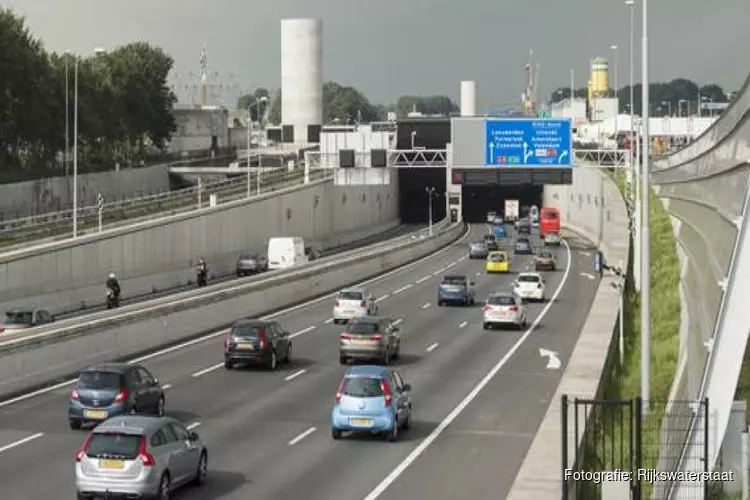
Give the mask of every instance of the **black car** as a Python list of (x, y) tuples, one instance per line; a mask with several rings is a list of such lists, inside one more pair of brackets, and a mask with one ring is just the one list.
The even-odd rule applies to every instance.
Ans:
[(484, 235), (483, 240), (485, 244), (488, 251), (495, 251), (499, 249), (499, 248), (496, 236), (493, 234), (488, 234)]
[(530, 242), (527, 238), (518, 238), (515, 243), (514, 250), (515, 254), (522, 255), (529, 255), (533, 254), (533, 250), (532, 246)]
[(469, 259), (486, 259), (489, 252), (486, 243), (483, 241), (476, 242), (472, 242), (469, 247)]
[(79, 429), (83, 424), (92, 423), (96, 424), (113, 416), (130, 413), (150, 413), (160, 416), (164, 415), (165, 397), (164, 392), (157, 379), (143, 365), (123, 363), (108, 363), (88, 368), (81, 372), (78, 379), (70, 390), (68, 417), (71, 429)]
[(516, 225), (516, 230), (518, 234), (522, 234), (531, 235), (531, 227), (532, 227), (531, 223), (528, 218), (520, 219)]
[(288, 333), (277, 322), (247, 319), (237, 321), (233, 324), (224, 341), (224, 364), (226, 369), (233, 369), (236, 365), (244, 363), (262, 364), (271, 370), (276, 370), (280, 362), (289, 363), (291, 359), (292, 343)]

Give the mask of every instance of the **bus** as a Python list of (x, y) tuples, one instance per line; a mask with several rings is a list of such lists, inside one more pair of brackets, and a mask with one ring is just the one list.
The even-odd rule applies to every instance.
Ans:
[(561, 228), (561, 223), (559, 209), (552, 207), (543, 207), (541, 210), (539, 219), (540, 235), (543, 239), (547, 233), (556, 233), (559, 235)]

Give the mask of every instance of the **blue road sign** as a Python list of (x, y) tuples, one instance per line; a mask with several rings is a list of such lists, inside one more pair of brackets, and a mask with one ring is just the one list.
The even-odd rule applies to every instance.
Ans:
[(570, 119), (554, 119), (515, 118), (511, 119), (487, 119), (485, 125), (485, 166), (532, 167), (570, 167), (572, 163), (572, 125)]

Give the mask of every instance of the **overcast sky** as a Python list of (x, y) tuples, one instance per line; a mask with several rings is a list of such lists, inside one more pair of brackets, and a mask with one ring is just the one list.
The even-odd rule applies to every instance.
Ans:
[[(49, 50), (61, 51), (68, 48), (86, 54), (96, 47), (110, 48), (136, 40), (145, 40), (163, 48), (175, 58), (175, 86), (182, 99), (185, 85), (197, 82), (199, 59), (202, 43), (207, 44), (209, 67), (217, 73), (228, 105), (239, 90), (260, 85), (277, 87), (280, 80), (280, 19), (290, 17), (317, 17), (324, 22), (324, 79), (356, 86), (373, 101), (385, 103), (403, 94), (446, 94), (457, 100), (460, 79), (477, 80), (479, 108), (518, 106), (524, 81), (523, 68), (531, 48), (540, 64), (540, 98), (547, 99), (552, 88), (569, 84), (570, 69), (574, 69), (578, 87), (588, 80), (589, 59), (598, 55), (613, 59), (612, 43), (619, 45), (619, 85), (624, 86), (629, 78), (629, 13), (622, 0), (271, 0), (127, 0), (123, 1), (69, 0), (6, 0), (2, 4), (26, 16), (32, 32), (41, 38)], [(650, 0), (651, 81), (684, 76), (702, 83), (716, 82), (729, 91), (739, 88), (750, 70), (749, 0)], [(636, 65), (640, 64), (640, 8), (636, 17)]]

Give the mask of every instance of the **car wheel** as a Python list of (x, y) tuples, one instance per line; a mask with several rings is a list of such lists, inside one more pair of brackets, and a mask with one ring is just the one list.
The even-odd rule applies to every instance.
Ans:
[(490, 327), (489, 323), (485, 323), (487, 322), (483, 323), (483, 329), (485, 330), (489, 330), (490, 328)]
[(271, 371), (276, 371), (278, 367), (278, 361), (277, 357), (276, 352), (275, 350), (272, 350), (270, 359), (268, 363), (268, 369)]
[(231, 370), (234, 368), (234, 364), (230, 362), (226, 361), (224, 364), (225, 369), (230, 370)]
[(406, 430), (410, 429), (411, 425), (411, 407), (407, 416), (407, 417), (402, 426), (403, 431), (404, 430)]
[(342, 431), (338, 429), (332, 428), (332, 437), (334, 440), (338, 440), (341, 439), (342, 435)]
[(346, 365), (348, 361), (348, 359), (346, 357), (342, 356), (340, 356), (339, 361), (341, 365)]
[(440, 300), (438, 300), (437, 303), (438, 306), (441, 307), (443, 306), (443, 302)]
[(393, 358), (397, 360), (398, 359), (400, 358), (400, 343), (399, 343), (396, 348), (393, 355)]
[(198, 464), (196, 474), (195, 483), (200, 486), (206, 484), (207, 474), (207, 454), (204, 450), (201, 454)]
[(164, 473), (161, 478), (159, 487), (158, 496), (159, 500), (171, 500), (171, 481), (168, 473)]
[(70, 420), (69, 423), (70, 428), (73, 430), (80, 430), (82, 426), (82, 425), (81, 421), (78, 421)]
[(285, 364), (289, 364), (291, 362), (292, 356), (292, 346), (291, 342), (288, 346), (287, 351), (285, 355), (284, 362)]
[(164, 415), (165, 401), (165, 400), (164, 396), (161, 396), (157, 403), (156, 411), (156, 415), (160, 417)]
[(397, 441), (399, 432), (399, 426), (397, 422), (394, 422), (394, 424), (393, 428), (386, 433), (386, 440), (389, 442), (393, 442)]

